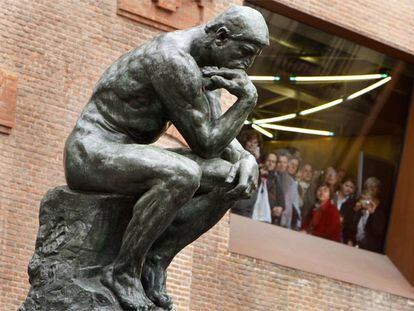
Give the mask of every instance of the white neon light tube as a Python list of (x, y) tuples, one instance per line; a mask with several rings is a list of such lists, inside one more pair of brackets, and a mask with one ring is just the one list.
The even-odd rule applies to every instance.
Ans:
[(390, 81), (391, 79), (391, 77), (387, 77), (387, 78), (381, 80), (369, 86), (346, 97), (346, 100), (350, 100), (360, 96)]
[(278, 76), (249, 76), (250, 80), (253, 81), (265, 81), (269, 82), (280, 81), (281, 78)]
[(311, 129), (294, 127), (277, 125), (273, 124), (261, 124), (261, 127), (279, 130), (284, 131), (295, 132), (300, 133), (317, 135), (326, 136), (334, 136), (334, 133), (328, 131)]
[(380, 79), (388, 77), (388, 75), (386, 74), (367, 74), (363, 75), (358, 75), (326, 76), (304, 76), (290, 77), (289, 79), (290, 81), (299, 82), (332, 82), (339, 81), (337, 82), (348, 81), (352, 81), (371, 80)]
[(299, 115), (306, 115), (329, 108), (342, 103), (345, 101), (351, 100), (356, 98), (379, 87), (379, 86), (383, 85), (391, 80), (391, 77), (387, 77), (371, 85), (352, 94), (348, 96), (344, 99), (343, 98), (337, 99), (333, 101), (308, 109), (299, 112)]
[(344, 100), (341, 98), (318, 106), (308, 109), (299, 112), (300, 115), (306, 115), (322, 110), (335, 106), (342, 103)]
[(274, 137), (272, 133), (266, 130), (255, 124), (252, 124), (252, 128), (266, 136), (270, 138), (273, 138)]
[(274, 122), (278, 122), (295, 118), (296, 117), (296, 113), (292, 113), (290, 114), (284, 115), (276, 117), (263, 119), (253, 120), (254, 125), (255, 124), (258, 124)]

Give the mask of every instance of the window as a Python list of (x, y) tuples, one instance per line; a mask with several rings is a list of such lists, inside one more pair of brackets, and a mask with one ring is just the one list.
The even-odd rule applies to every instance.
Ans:
[[(344, 255), (348, 251), (359, 256), (374, 256), (369, 252), (355, 251), (355, 247), (384, 254), (388, 226), (404, 142), (413, 84), (414, 70), (410, 64), (366, 47), (248, 3), (265, 16), (269, 28), (271, 45), (257, 58), (249, 73), (259, 92), (258, 104), (250, 116), (240, 137), (242, 144), (256, 156), (262, 167), (262, 183), (253, 199), (238, 205), (233, 211), (244, 216), (278, 225), (274, 229), (274, 240), (282, 236), (296, 242), (288, 246), (291, 252), (300, 251), (301, 237), (313, 245), (324, 242), (320, 238), (339, 242), (332, 250)], [(251, 224), (232, 216), (236, 223)], [(267, 199), (263, 199), (263, 190), (267, 189)], [(298, 231), (288, 235), (286, 229)], [(314, 254), (309, 253), (311, 261), (315, 259)]]

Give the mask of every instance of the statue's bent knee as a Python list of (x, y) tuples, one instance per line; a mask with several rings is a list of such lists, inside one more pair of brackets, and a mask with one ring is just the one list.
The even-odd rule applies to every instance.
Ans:
[(185, 168), (185, 170), (181, 170), (175, 174), (173, 178), (174, 182), (174, 183), (177, 187), (181, 187), (184, 189), (194, 189), (194, 191), (198, 189), (200, 185), (202, 173), (201, 169), (198, 165), (194, 163), (195, 164)]

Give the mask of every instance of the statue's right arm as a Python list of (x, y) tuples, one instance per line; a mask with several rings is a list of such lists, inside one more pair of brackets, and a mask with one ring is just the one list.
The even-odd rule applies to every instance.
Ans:
[(238, 134), (245, 120), (257, 102), (257, 91), (243, 70), (216, 69), (204, 74), (210, 77), (211, 83), (209, 89), (225, 88), (238, 98), (237, 102), (221, 116), (214, 116), (210, 109), (204, 90), (201, 71), (192, 57), (184, 52), (174, 52), (172, 53), (158, 53), (151, 56), (151, 61), (147, 63), (146, 72), (163, 104), (166, 110), (166, 114), (186, 140), (193, 152), (202, 157), (207, 158), (218, 157)]

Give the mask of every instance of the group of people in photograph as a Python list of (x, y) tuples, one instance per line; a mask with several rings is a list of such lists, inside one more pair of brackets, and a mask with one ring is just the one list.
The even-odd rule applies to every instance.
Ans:
[(254, 219), (319, 237), (376, 252), (382, 252), (386, 227), (386, 215), (384, 203), (381, 199), (381, 181), (375, 177), (370, 177), (365, 180), (361, 192), (358, 194), (356, 181), (344, 169), (329, 167), (322, 170), (315, 170), (312, 164), (301, 159), (300, 150), (293, 148), (279, 149), (262, 156), (260, 150), (260, 136), (253, 132), (246, 132), (242, 143), (246, 149), (253, 154), (259, 163), (260, 171), (259, 186), (250, 199), (240, 201), (233, 207), (232, 212)]

